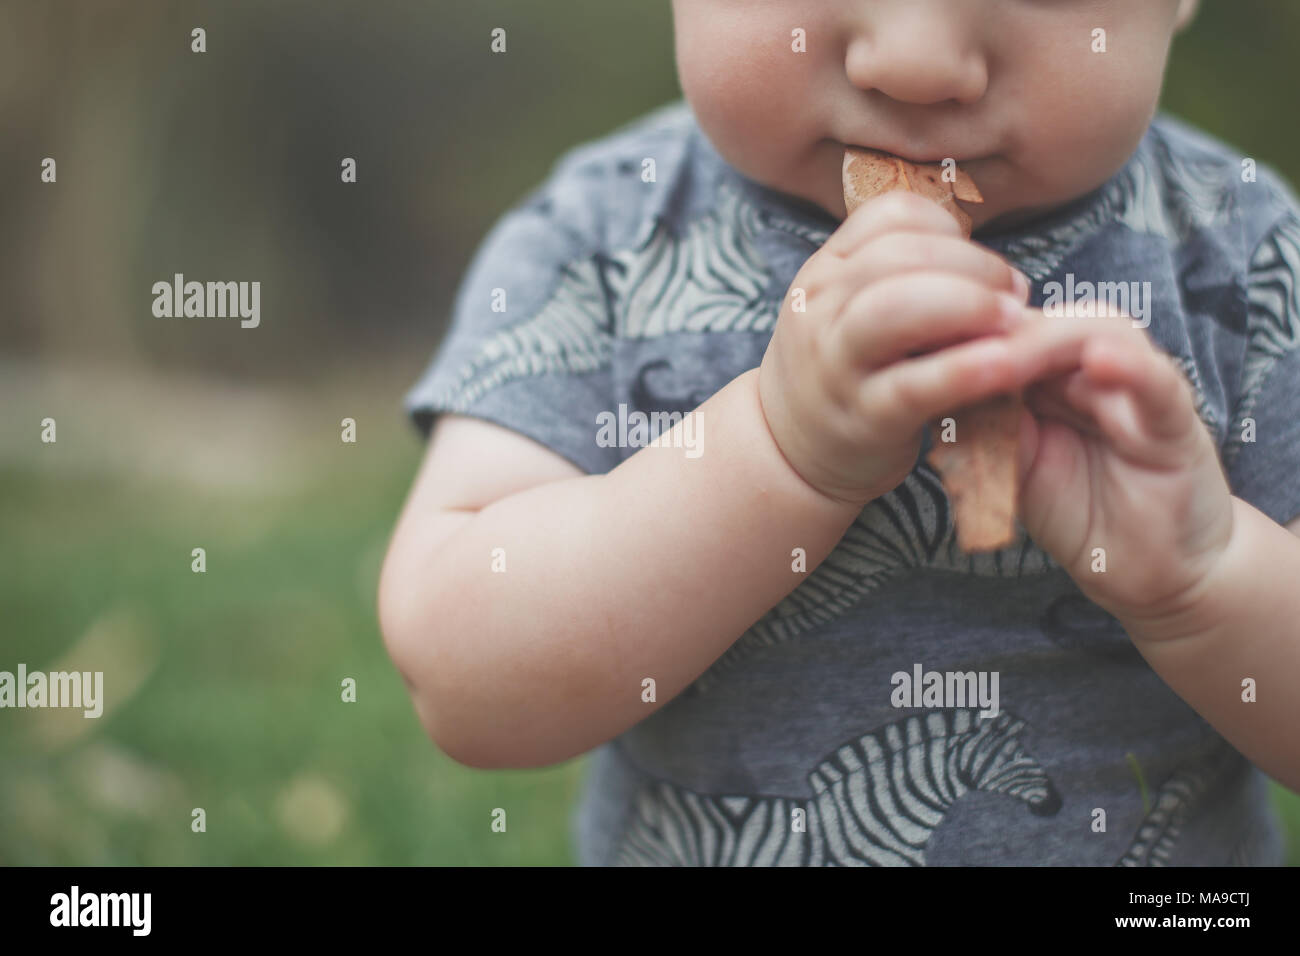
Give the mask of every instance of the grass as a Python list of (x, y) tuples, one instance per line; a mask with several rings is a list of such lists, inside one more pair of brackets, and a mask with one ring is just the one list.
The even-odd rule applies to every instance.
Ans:
[[(563, 864), (572, 862), (565, 820), (577, 792), (581, 761), (537, 771), (480, 773), (451, 762), (425, 738), (378, 635), (373, 598), (382, 549), (417, 459), (409, 437), (394, 460), (333, 468), (303, 494), (277, 498), (192, 492), (184, 487), (90, 477), (0, 474), (0, 523), (5, 529), (0, 581), (5, 668), (47, 669), (77, 646), (69, 661), (103, 658), (109, 710), (97, 721), (62, 711), (6, 710), (0, 735), (0, 864), (144, 864)], [(146, 675), (129, 699), (111, 706), (132, 673)], [(192, 573), (190, 551), (206, 547), (207, 572)], [(492, 810), (506, 809), (506, 833), (491, 832)], [(206, 812), (206, 833), (191, 832), (192, 809)], [(357, 702), (342, 702), (341, 682), (356, 680)]]

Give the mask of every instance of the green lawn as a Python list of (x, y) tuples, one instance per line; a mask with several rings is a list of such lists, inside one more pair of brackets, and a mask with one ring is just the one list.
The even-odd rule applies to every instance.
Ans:
[[(374, 609), (375, 582), (387, 534), (416, 463), (416, 444), (395, 425), (377, 444), (385, 451), (325, 448), (305, 485), (289, 493), (201, 489), (176, 481), (38, 472), (15, 466), (0, 474), (0, 610), (4, 631), (3, 670), (22, 662), (49, 670), (75, 647), (70, 663), (103, 662), (109, 710), (97, 721), (63, 711), (8, 710), (0, 718), (0, 864), (569, 864), (568, 816), (580, 782), (581, 760), (543, 771), (481, 772), (461, 767), (437, 751), (422, 733), (378, 635)], [(1300, 862), (1300, 797), (1275, 788), (1291, 834), (1291, 863)], [(191, 572), (191, 548), (207, 548), (207, 573)], [(350, 676), (358, 683), (358, 702), (343, 703), (339, 685)], [(492, 811), (500, 806), (508, 813), (506, 833), (491, 832)], [(191, 832), (191, 810), (206, 810), (206, 833)]]
[[(0, 726), (0, 864), (562, 864), (571, 862), (565, 821), (579, 781), (580, 761), (541, 771), (481, 772), (461, 767), (440, 753), (424, 736), (379, 638), (374, 611), (375, 582), (387, 534), (416, 462), (414, 443), (405, 435), (396, 457), (352, 456), (359, 466), (336, 467), (298, 495), (275, 497), (202, 493), (174, 484), (14, 473), (0, 474), (0, 525), (5, 529), (0, 581), (5, 668), (47, 669), (75, 643), (75, 661), (104, 659), (106, 698), (138, 681), (138, 690), (97, 721), (60, 711), (6, 710)], [(192, 573), (190, 551), (195, 545), (207, 548), (207, 573)], [(206, 833), (191, 832), (191, 810), (206, 810)], [(357, 680), (357, 702), (341, 701), (341, 681)], [(506, 833), (491, 832), (492, 810), (506, 809)]]

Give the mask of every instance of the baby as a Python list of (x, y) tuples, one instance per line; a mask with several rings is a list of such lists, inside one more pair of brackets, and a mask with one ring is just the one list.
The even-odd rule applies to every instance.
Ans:
[[(382, 633), (429, 736), (456, 761), (478, 768), (537, 768), (593, 751), (572, 828), (580, 861), (590, 865), (1279, 864), (1283, 847), (1263, 774), (1300, 785), (1300, 325), (1300, 206), (1276, 174), (1156, 110), (1170, 41), (1194, 14), (1195, 0), (1023, 3), (1000, 0), (674, 0), (677, 62), (684, 99), (563, 156), (545, 183), (499, 221), (477, 254), (456, 300), (450, 333), (406, 406), (431, 441), (384, 562), (379, 599)], [(950, 500), (924, 456), (934, 421), (962, 441), (960, 408), (1006, 394), (1022, 394), (1017, 540), (999, 551), (966, 554), (957, 546)], [(959, 168), (979, 186), (972, 241), (940, 206), (902, 191), (872, 199), (846, 217), (840, 167), (850, 145)]]

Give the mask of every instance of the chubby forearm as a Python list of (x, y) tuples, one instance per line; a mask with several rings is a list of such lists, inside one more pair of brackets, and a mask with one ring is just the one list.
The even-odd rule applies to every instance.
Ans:
[[(679, 693), (806, 575), (792, 570), (792, 550), (804, 549), (808, 572), (824, 559), (861, 509), (831, 500), (806, 484), (786, 462), (764, 423), (754, 370), (735, 379), (696, 410), (702, 442), (698, 458), (670, 445), (643, 448), (608, 474), (553, 482), (502, 499), (469, 516), (408, 578), (420, 594), (394, 626), (400, 661), (423, 721), (436, 741), (456, 759), (480, 767), (542, 767), (578, 755), (626, 730)], [(643, 701), (643, 679), (654, 678), (656, 702)], [(505, 561), (505, 571), (493, 571), (493, 550)]]
[[(1233, 497), (1233, 534), (1220, 562), (1203, 583), (1178, 606), (1151, 620), (1120, 619), (1141, 653), (1166, 683), (1266, 774), (1294, 790), (1300, 790), (1300, 539), (1248, 504)], [(1243, 699), (1247, 678), (1254, 684), (1254, 703)]]

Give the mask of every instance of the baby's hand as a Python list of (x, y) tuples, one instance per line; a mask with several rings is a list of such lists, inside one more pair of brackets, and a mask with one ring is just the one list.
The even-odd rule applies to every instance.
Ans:
[(1068, 571), (1087, 597), (1124, 621), (1155, 621), (1178, 609), (1208, 577), (1229, 542), (1233, 526), (1231, 496), (1212, 437), (1196, 413), (1192, 388), (1172, 360), (1126, 317), (1057, 318), (1039, 317), (1025, 322), (1007, 339), (1018, 379), (1035, 382), (1025, 393), (1027, 409), (1021, 433), (1021, 520), (1032, 539)]
[(1022, 320), (1029, 282), (995, 254), (963, 238), (954, 218), (934, 203), (908, 192), (892, 192), (863, 204), (810, 258), (795, 277), (760, 367), (759, 396), (771, 433), (791, 466), (812, 486), (833, 499), (863, 504), (895, 488), (915, 465), (923, 425), (942, 413), (1016, 388), (1006, 350), (986, 337), (1003, 333)]

